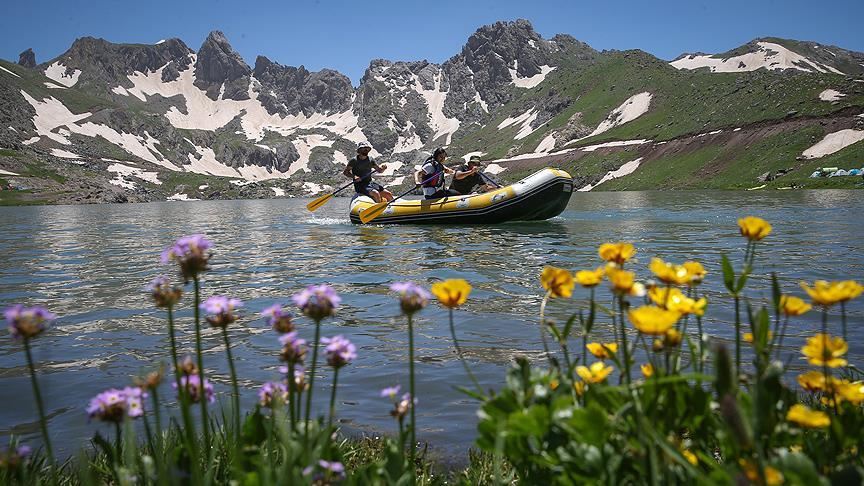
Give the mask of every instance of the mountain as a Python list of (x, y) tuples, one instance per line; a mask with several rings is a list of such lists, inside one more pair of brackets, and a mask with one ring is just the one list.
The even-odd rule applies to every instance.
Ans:
[(220, 31), (211, 32), (195, 52), (177, 38), (151, 45), (114, 43), (89, 37), (78, 39), (62, 55), (38, 65), (33, 50), (23, 51), (17, 64), (0, 60), (0, 186), (12, 185), (18, 190), (0, 192), (0, 203), (133, 201), (310, 195), (342, 182), (341, 171), (359, 142), (369, 142), (388, 168), (380, 180), (387, 185), (404, 186), (414, 168), (435, 146), (446, 146), (453, 157), (479, 153), (504, 180), (514, 180), (547, 163), (568, 169), (582, 188), (636, 189), (713, 187), (724, 188), (782, 185), (854, 185), (849, 178), (809, 180), (814, 167), (863, 165), (864, 144), (864, 54), (814, 43), (772, 38), (759, 39), (720, 55), (684, 54), (670, 63), (639, 50), (600, 52), (566, 34), (543, 39), (526, 20), (485, 25), (470, 36), (460, 52), (444, 62), (372, 60), (356, 88), (344, 74), (328, 69), (315, 72), (258, 57), (250, 68)]

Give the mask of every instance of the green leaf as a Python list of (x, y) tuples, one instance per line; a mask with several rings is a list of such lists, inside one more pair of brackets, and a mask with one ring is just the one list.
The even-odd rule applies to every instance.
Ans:
[(255, 411), (247, 416), (243, 428), (242, 436), (244, 445), (257, 445), (263, 443), (267, 436), (267, 433), (264, 424), (264, 418), (260, 411), (260, 407), (256, 407)]
[(581, 310), (578, 314), (576, 313), (572, 314), (565, 324), (562, 334), (565, 339), (569, 338), (572, 327), (575, 322), (577, 317), (579, 318), (580, 322), (582, 321)]
[(782, 293), (776, 273), (777, 272), (771, 272), (772, 292), (772, 298), (774, 306), (775, 311), (779, 313), (780, 303)]
[(722, 271), (724, 284), (727, 290), (731, 293), (735, 293), (734, 286), (734, 281), (735, 277), (734, 270), (727, 256), (724, 253), (721, 257)]
[(454, 388), (464, 394), (469, 396), (480, 401), (485, 401), (487, 397), (479, 392), (472, 390), (462, 386), (457, 386)]
[(597, 303), (592, 301), (587, 322), (585, 323), (586, 334), (589, 334), (592, 330), (595, 322), (596, 316), (596, 311)]

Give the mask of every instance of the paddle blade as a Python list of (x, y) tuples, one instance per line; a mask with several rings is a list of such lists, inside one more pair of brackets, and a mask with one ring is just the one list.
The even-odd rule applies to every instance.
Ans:
[(359, 216), (362, 223), (365, 224), (373, 220), (382, 214), (389, 204), (386, 200), (373, 205), (369, 207), (364, 210), (360, 211)]
[(329, 193), (319, 197), (307, 204), (307, 208), (310, 212), (316, 210), (322, 206), (333, 197), (333, 193)]

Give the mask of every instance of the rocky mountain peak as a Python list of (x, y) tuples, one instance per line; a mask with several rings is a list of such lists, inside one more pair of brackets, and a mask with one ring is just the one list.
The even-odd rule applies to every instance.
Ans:
[(36, 67), (35, 54), (31, 47), (19, 54), (19, 58), (18, 65), (28, 68), (32, 68)]
[(316, 72), (310, 72), (303, 66), (296, 67), (280, 65), (263, 56), (257, 56), (253, 76), (261, 83), (258, 98), (270, 113), (278, 113), (284, 116), (289, 114), (296, 115), (301, 112), (308, 116), (314, 113), (331, 113), (347, 111), (350, 107), (351, 99), (354, 90), (348, 77), (334, 70), (326, 69)]
[(215, 100), (219, 98), (239, 100), (248, 99), (248, 91), (250, 76), (252, 71), (239, 54), (231, 46), (224, 34), (220, 31), (212, 31), (205, 40), (198, 52), (195, 73), (196, 80), (195, 85), (206, 92), (208, 97)]

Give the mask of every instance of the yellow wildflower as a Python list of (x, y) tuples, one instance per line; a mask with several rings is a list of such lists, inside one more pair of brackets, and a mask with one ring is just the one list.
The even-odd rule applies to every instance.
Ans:
[[(762, 484), (759, 473), (758, 467), (752, 461), (744, 459), (739, 459), (739, 464), (742, 468), (747, 479), (754, 484)], [(766, 466), (764, 470), (765, 486), (779, 486), (783, 484), (784, 478), (781, 472), (771, 466)]]
[(844, 380), (840, 385), (836, 387), (835, 399), (839, 401), (847, 401), (856, 405), (861, 405), (864, 401), (864, 382), (859, 381), (857, 382), (849, 382)]
[(684, 295), (680, 289), (673, 287), (672, 288), (655, 286), (648, 291), (649, 298), (658, 306), (665, 309), (677, 312), (681, 314), (694, 314), (700, 316), (704, 315), (705, 309), (707, 305), (707, 299), (703, 297), (697, 301)]
[(593, 342), (595, 343), (588, 343), (586, 346), (589, 352), (597, 358), (602, 360), (605, 359), (609, 359), (611, 355), (617, 353), (618, 345), (617, 343), (612, 343), (604, 344)]
[(470, 284), (465, 279), (450, 279), (433, 284), (430, 289), (432, 293), (439, 301), (444, 306), (450, 308), (455, 308), (465, 303), (472, 288)]
[(643, 306), (634, 310), (628, 311), (628, 317), (636, 329), (645, 334), (654, 335), (658, 336), (663, 335), (677, 322), (680, 317), (679, 313), (662, 309), (654, 306)]
[(571, 297), (575, 285), (572, 273), (568, 270), (552, 266), (545, 266), (540, 276), (542, 287), (549, 292), (550, 296), (554, 298), (559, 297)]
[(602, 280), (605, 272), (603, 267), (599, 267), (595, 270), (581, 270), (576, 273), (575, 277), (577, 282), (584, 287), (589, 288), (598, 285)]
[(738, 223), (741, 235), (752, 241), (760, 241), (771, 233), (772, 229), (771, 225), (763, 219), (757, 217), (749, 216), (744, 218), (739, 219)]
[(606, 274), (612, 286), (614, 292), (623, 294), (627, 294), (633, 289), (635, 282), (635, 273), (614, 267), (608, 267), (606, 270)]
[(681, 285), (689, 283), (692, 279), (691, 275), (685, 266), (665, 262), (661, 259), (656, 257), (651, 259), (650, 269), (658, 279), (665, 283), (670, 284)]
[(803, 314), (812, 309), (812, 305), (797, 297), (793, 296), (783, 295), (780, 300), (780, 308), (783, 313), (788, 316), (798, 316)]
[(829, 306), (856, 298), (861, 294), (864, 287), (852, 280), (832, 282), (818, 280), (814, 282), (812, 287), (808, 286), (804, 281), (800, 283), (801, 288), (810, 296), (814, 304), (825, 306)]
[(664, 338), (664, 345), (667, 347), (677, 347), (682, 342), (683, 336), (681, 332), (674, 328), (671, 328), (666, 331)]
[(598, 254), (603, 260), (621, 265), (628, 261), (635, 255), (636, 251), (634, 245), (630, 243), (620, 242), (615, 243), (605, 243), (601, 245), (598, 250)]
[(583, 396), (584, 394), (586, 384), (582, 381), (578, 381), (573, 384), (574, 391), (576, 392), (579, 397)]
[(654, 373), (654, 368), (652, 364), (650, 363), (646, 363), (639, 366), (643, 375), (646, 379), (651, 377)]
[(811, 365), (824, 366), (833, 368), (845, 366), (848, 362), (841, 357), (848, 351), (848, 344), (840, 337), (832, 337), (827, 334), (818, 333), (812, 337), (808, 338), (806, 344), (801, 351), (808, 360)]
[(682, 450), (681, 453), (682, 455), (690, 464), (694, 466), (698, 465), (698, 459), (696, 455), (692, 452), (689, 450)]
[(697, 284), (701, 283), (704, 279), (707, 273), (705, 269), (701, 263), (696, 261), (685, 261), (683, 265), (690, 275), (692, 284)]
[(810, 392), (823, 391), (828, 391), (829, 388), (834, 389), (839, 382), (836, 378), (829, 377), (828, 385), (826, 386), (825, 374), (821, 371), (812, 370), (801, 374), (797, 377), (797, 381), (803, 389)]
[(559, 387), (559, 382), (557, 379), (553, 379), (550, 383), (550, 388), (553, 392), (554, 391)]
[(821, 411), (813, 410), (802, 404), (794, 404), (789, 410), (786, 416), (786, 420), (805, 428), (821, 428), (828, 427), (831, 421), (828, 415)]
[(582, 366), (577, 366), (576, 373), (586, 382), (591, 384), (604, 382), (614, 369), (612, 366), (608, 366), (602, 361), (598, 361), (591, 364), (590, 367)]

